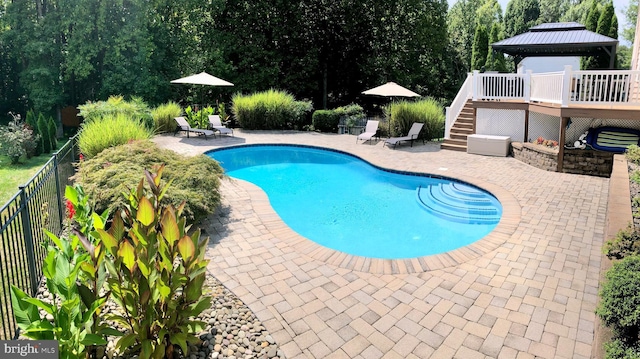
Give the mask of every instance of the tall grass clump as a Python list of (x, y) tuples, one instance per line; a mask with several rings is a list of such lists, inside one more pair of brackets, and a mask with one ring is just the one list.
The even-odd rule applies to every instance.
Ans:
[(389, 119), (390, 116), (392, 136), (402, 136), (406, 135), (414, 122), (420, 122), (424, 124), (418, 139), (429, 140), (441, 138), (444, 136), (445, 118), (444, 107), (434, 99), (428, 98), (414, 102), (404, 101), (395, 102), (389, 105), (386, 109), (386, 114)]
[(152, 137), (153, 131), (123, 114), (112, 116), (108, 116), (101, 119), (83, 123), (78, 140), (80, 151), (88, 158), (93, 157), (105, 149), (127, 143), (131, 140), (135, 140), (148, 139)]
[(296, 101), (292, 95), (286, 92), (272, 89), (267, 91), (255, 93), (250, 95), (235, 94), (232, 99), (231, 111), (236, 121), (245, 129), (260, 130), (285, 129), (295, 129), (300, 128), (304, 120), (306, 113), (310, 111), (312, 107), (311, 102), (307, 101)]
[(151, 115), (154, 121), (155, 125), (155, 129), (157, 133), (174, 131), (176, 124), (173, 118), (181, 116), (182, 112), (180, 105), (174, 102), (170, 101), (157, 107), (151, 111)]
[(140, 97), (132, 97), (128, 102), (121, 96), (111, 96), (107, 101), (89, 102), (83, 105), (78, 106), (80, 116), (82, 116), (85, 122), (91, 122), (102, 118), (123, 115), (131, 119), (136, 120), (145, 126), (150, 129), (154, 129), (154, 121), (149, 107)]

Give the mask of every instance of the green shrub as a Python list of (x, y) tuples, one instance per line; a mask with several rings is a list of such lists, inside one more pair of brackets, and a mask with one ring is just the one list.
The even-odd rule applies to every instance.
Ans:
[(152, 112), (152, 117), (154, 121), (155, 125), (155, 133), (170, 132), (176, 129), (176, 124), (173, 118), (181, 116), (182, 112), (182, 108), (178, 104), (174, 102), (169, 102), (156, 107)]
[(150, 139), (152, 135), (151, 131), (136, 121), (129, 118), (122, 114), (114, 116), (110, 116), (89, 122), (84, 122), (81, 127), (81, 131), (78, 140), (80, 151), (88, 158), (95, 156), (102, 151), (108, 148), (124, 144), (132, 140)]
[(606, 273), (606, 279), (602, 287), (600, 294), (601, 299), (596, 311), (596, 313), (604, 323), (608, 327), (612, 328), (615, 335), (629, 345), (633, 345), (637, 343), (640, 326), (640, 256), (629, 256), (614, 264)]
[(298, 103), (290, 93), (271, 89), (267, 91), (246, 95), (237, 94), (233, 96), (231, 110), (235, 120), (245, 129), (255, 129), (266, 130), (292, 128), (301, 123), (304, 117), (305, 113), (311, 109), (311, 102)]
[(0, 153), (9, 157), (12, 164), (17, 164), (22, 156), (28, 156), (33, 153), (35, 149), (35, 145), (39, 140), (39, 136), (34, 134), (30, 127), (23, 123), (19, 117), (15, 117), (7, 126), (0, 127)]
[(615, 238), (606, 242), (603, 248), (604, 252), (609, 259), (621, 259), (628, 256), (640, 254), (640, 232), (636, 231), (632, 223), (629, 223), (626, 229), (622, 229), (617, 233)]
[(50, 153), (52, 148), (51, 143), (51, 139), (49, 135), (48, 124), (43, 114), (39, 114), (37, 122), (38, 133), (40, 134), (42, 143), (43, 153), (47, 154)]
[(640, 147), (636, 145), (630, 145), (626, 150), (626, 157), (628, 161), (635, 163), (635, 164), (640, 165)]
[(99, 213), (107, 209), (114, 210), (123, 206), (125, 201), (120, 194), (136, 185), (141, 171), (146, 168), (150, 168), (155, 165), (166, 164), (164, 177), (173, 182), (163, 201), (178, 206), (182, 201), (186, 201), (185, 214), (190, 221), (198, 220), (214, 212), (220, 201), (219, 187), (222, 170), (218, 163), (205, 155), (190, 157), (180, 155), (171, 150), (158, 148), (152, 141), (133, 141), (126, 144), (104, 150), (96, 156), (81, 163), (73, 179), (82, 184), (86, 192), (95, 202), (95, 210)]
[[(139, 181), (138, 186), (131, 189), (124, 210), (115, 213), (111, 227), (108, 231), (98, 229), (100, 240), (107, 252), (108, 286), (115, 301), (121, 307), (119, 311), (106, 316), (129, 330), (116, 342), (116, 348), (121, 352), (128, 350), (132, 353), (138, 353), (140, 359), (179, 357), (176, 348), (180, 347), (186, 358), (188, 354), (189, 346), (199, 342), (195, 334), (203, 330), (205, 323), (195, 319), (206, 309), (211, 308), (211, 297), (202, 294), (209, 260), (204, 258), (209, 238), (201, 239), (199, 230), (191, 235), (187, 234), (189, 227), (182, 215), (182, 205), (176, 207), (166, 204), (162, 199), (166, 188), (172, 189), (161, 181), (164, 166), (160, 166), (156, 173), (144, 172), (148, 187), (144, 188), (144, 179)], [(205, 192), (211, 189), (202, 187)]]
[(209, 121), (208, 116), (213, 114), (214, 112), (213, 108), (209, 106), (198, 111), (193, 110), (190, 106), (185, 109), (186, 119), (189, 124), (192, 128), (207, 129), (209, 126)]
[(140, 98), (136, 97), (132, 97), (130, 101), (125, 101), (122, 96), (111, 96), (107, 101), (89, 102), (83, 105), (78, 106), (80, 116), (82, 116), (85, 122), (92, 122), (98, 119), (109, 117), (115, 117), (118, 115), (123, 115), (130, 119), (138, 121), (151, 131), (154, 127), (154, 122), (149, 106)]
[(634, 345), (629, 345), (620, 339), (615, 339), (612, 341), (604, 344), (605, 350), (605, 359), (640, 359), (640, 348), (637, 343)]
[(37, 123), (38, 117), (33, 110), (28, 110), (26, 117), (26, 124), (30, 127), (33, 132), (33, 134), (35, 141), (35, 147), (33, 151), (33, 156), (38, 156), (43, 153), (43, 149), (42, 136), (39, 132)]
[(340, 115), (336, 111), (332, 110), (315, 110), (312, 116), (312, 123), (315, 129), (321, 132), (337, 132), (340, 118)]
[(386, 109), (387, 115), (390, 119), (392, 136), (402, 136), (406, 135), (414, 122), (420, 122), (424, 124), (423, 129), (421, 130), (419, 138), (425, 140), (438, 139), (444, 137), (445, 116), (443, 107), (434, 99), (429, 98), (414, 102), (404, 101), (394, 102)]
[(48, 131), (47, 133), (50, 139), (51, 150), (56, 150), (57, 148), (57, 127), (52, 117), (49, 117), (49, 118), (47, 126)]

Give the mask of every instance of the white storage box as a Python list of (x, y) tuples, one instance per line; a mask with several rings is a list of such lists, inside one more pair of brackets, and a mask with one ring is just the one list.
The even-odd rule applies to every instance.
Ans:
[(511, 140), (509, 136), (498, 136), (474, 134), (467, 137), (467, 153), (484, 155), (495, 156), (508, 156), (510, 148), (509, 149)]

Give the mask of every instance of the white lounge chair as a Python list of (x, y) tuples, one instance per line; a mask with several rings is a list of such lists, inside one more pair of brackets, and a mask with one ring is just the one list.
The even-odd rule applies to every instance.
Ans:
[(412, 148), (413, 141), (418, 138), (420, 132), (424, 124), (422, 123), (413, 123), (407, 135), (402, 137), (394, 137), (388, 138), (385, 142), (385, 144), (390, 145), (396, 146), (399, 142), (406, 141), (411, 141), (411, 146)]
[(177, 117), (173, 119), (176, 121), (177, 125), (174, 135), (179, 132), (182, 131), (186, 132), (188, 139), (191, 132), (195, 133), (199, 135), (204, 135), (206, 140), (207, 136), (215, 136), (214, 132), (210, 130), (202, 129), (198, 129), (192, 128), (184, 117)]
[(233, 130), (222, 125), (221, 120), (219, 115), (210, 115), (208, 116), (209, 120), (209, 127), (215, 131), (217, 131), (221, 134), (233, 135)]
[(358, 140), (362, 140), (365, 142), (368, 140), (370, 140), (376, 135), (379, 123), (379, 121), (369, 120), (368, 120), (366, 124), (366, 126), (364, 132), (357, 136), (356, 141), (357, 144)]

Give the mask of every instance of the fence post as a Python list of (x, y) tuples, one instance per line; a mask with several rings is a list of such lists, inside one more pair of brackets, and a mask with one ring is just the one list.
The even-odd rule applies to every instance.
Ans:
[(472, 91), (472, 97), (473, 101), (477, 101), (478, 97), (478, 84), (479, 72), (478, 70), (474, 70), (473, 72)]
[(524, 101), (525, 103), (529, 103), (530, 102), (531, 88), (531, 78), (532, 70), (527, 70), (524, 76), (524, 94), (523, 92), (524, 97)]
[(33, 236), (30, 218), (29, 215), (28, 203), (24, 185), (19, 186), (21, 202), (21, 209), (20, 209), (24, 234), (25, 248), (27, 252), (27, 257), (29, 274), (31, 285), (31, 295), (35, 295), (38, 287), (38, 278), (36, 278), (36, 271), (35, 262), (36, 258), (34, 249)]
[[(63, 226), (64, 217), (65, 213), (63, 208), (65, 208), (63, 201), (64, 194), (61, 192), (63, 191), (60, 186), (60, 182), (58, 157), (59, 151), (56, 151), (53, 155), (53, 163), (55, 180), (57, 199), (58, 197), (58, 205), (59, 223), (61, 230)], [(57, 235), (61, 235), (58, 232)]]
[(572, 89), (571, 83), (572, 77), (572, 69), (571, 65), (565, 65), (564, 68), (563, 79), (561, 89), (561, 107), (568, 107), (570, 98), (570, 94)]

